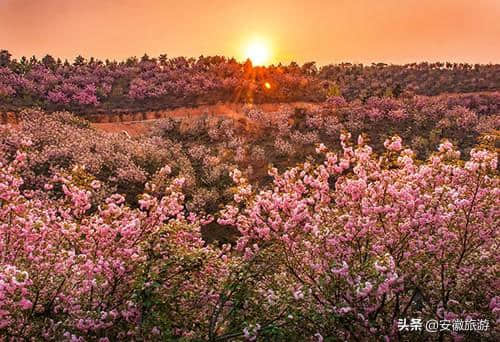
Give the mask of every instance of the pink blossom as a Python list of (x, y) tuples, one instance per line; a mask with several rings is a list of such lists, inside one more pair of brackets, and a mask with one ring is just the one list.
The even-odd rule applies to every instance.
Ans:
[(19, 302), (20, 307), (24, 310), (28, 310), (32, 308), (33, 304), (31, 301), (24, 298)]

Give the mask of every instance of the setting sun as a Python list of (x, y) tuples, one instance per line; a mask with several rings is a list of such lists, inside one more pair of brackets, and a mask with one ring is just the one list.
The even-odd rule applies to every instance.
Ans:
[(254, 40), (249, 42), (245, 50), (245, 57), (251, 60), (253, 65), (264, 65), (269, 63), (271, 55), (270, 50), (268, 45), (265, 41), (259, 40)]

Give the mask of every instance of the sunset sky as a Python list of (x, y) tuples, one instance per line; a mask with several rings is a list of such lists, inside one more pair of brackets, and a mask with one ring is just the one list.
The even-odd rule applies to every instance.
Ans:
[(77, 55), (120, 60), (133, 55), (140, 56), (146, 53), (153, 57), (165, 52), (170, 56), (226, 55), (242, 59), (248, 45), (255, 40), (265, 41), (269, 48), (271, 61), (287, 63), (292, 60), (299, 62), (314, 61), (323, 64), (343, 61), (369, 63), (374, 62), (403, 63), (417, 61), (446, 61), (491, 63), (500, 63), (500, 0), (342, 0), (270, 1), (208, 0), (204, 1), (130, 0), (0, 0), (0, 49), (8, 49), (15, 57), (47, 54), (72, 60)]

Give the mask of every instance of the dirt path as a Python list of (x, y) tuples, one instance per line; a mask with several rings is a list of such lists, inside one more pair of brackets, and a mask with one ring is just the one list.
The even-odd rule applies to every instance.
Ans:
[[(96, 120), (92, 120), (92, 127), (106, 132), (117, 133), (125, 131), (131, 136), (138, 136), (147, 133), (157, 120), (168, 117), (177, 118), (194, 118), (203, 115), (212, 115), (221, 116), (238, 120), (247, 118), (243, 112), (244, 106), (240, 104), (216, 104), (218, 105), (203, 106), (192, 108), (181, 108), (170, 110), (132, 114), (118, 114), (107, 118), (105, 114), (99, 116)], [(282, 106), (309, 108), (317, 106), (316, 104), (297, 102), (298, 103), (278, 104), (266, 104), (256, 105), (256, 107), (266, 112), (276, 111)], [(103, 118), (115, 122), (101, 122)], [(141, 120), (134, 120), (139, 117), (145, 118)]]
[[(203, 115), (208, 115), (221, 116), (236, 120), (247, 119), (244, 110), (247, 105), (232, 103), (226, 104), (206, 105), (190, 108), (180, 108), (169, 110), (139, 112), (129, 113), (131, 112), (100, 114), (91, 114), (84, 117), (91, 122), (91, 126), (96, 129), (111, 133), (127, 132), (131, 136), (138, 136), (147, 133), (157, 120), (168, 117), (177, 118), (194, 118)], [(283, 107), (294, 108), (316, 108), (318, 104), (303, 102), (296, 102), (292, 103), (274, 103), (253, 105), (257, 108), (265, 112), (271, 112), (276, 111)], [(18, 123), (18, 118), (16, 114), (10, 112), (8, 113), (2, 113), (0, 124), (2, 125), (9, 124), (16, 127)]]
[(138, 121), (125, 122), (111, 123), (92, 123), (91, 126), (97, 129), (110, 133), (117, 133), (125, 131), (131, 136), (138, 136), (147, 133), (156, 120), (157, 119), (152, 120)]

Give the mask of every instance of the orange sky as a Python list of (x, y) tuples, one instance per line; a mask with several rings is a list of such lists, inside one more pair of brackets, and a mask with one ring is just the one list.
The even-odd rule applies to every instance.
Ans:
[(58, 57), (73, 59), (77, 54), (101, 58), (122, 59), (132, 55), (141, 56), (146, 52), (152, 57), (164, 52), (171, 56), (227, 55), (239, 58), (246, 42), (254, 37), (261, 37), (271, 43), (274, 61), (288, 62), (292, 60), (299, 62), (316, 61), (320, 64), (343, 61), (368, 63), (375, 62), (401, 63), (417, 61), (456, 61), (461, 62), (500, 63), (500, 0), (332, 0), (278, 1), (208, 0), (204, 1), (162, 0), (0, 0), (0, 48), (7, 49), (16, 56), (51, 54)]

